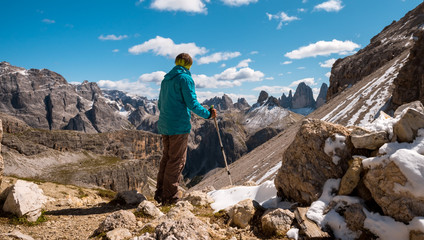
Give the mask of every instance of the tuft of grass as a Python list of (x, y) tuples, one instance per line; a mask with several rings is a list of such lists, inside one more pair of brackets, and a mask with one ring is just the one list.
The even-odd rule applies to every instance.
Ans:
[(78, 188), (78, 198), (83, 199), (81, 198), (88, 197), (88, 194), (84, 192), (82, 188)]
[(117, 193), (111, 190), (103, 189), (96, 189), (97, 193), (97, 195), (103, 198), (110, 199), (110, 200), (114, 199)]
[(136, 217), (141, 218), (149, 219), (153, 219), (155, 218), (149, 215), (147, 215), (140, 211), (136, 211), (134, 212), (133, 212)]
[(174, 206), (175, 208), (175, 204), (171, 204), (173, 205), (165, 205), (160, 207), (159, 209), (165, 214), (167, 214)]
[(19, 225), (32, 226), (36, 226), (41, 224), (47, 221), (48, 220), (46, 216), (45, 215), (45, 211), (43, 210), (40, 217), (34, 222), (29, 222), (25, 216), (20, 217), (14, 216), (9, 219), (9, 223), (13, 225)]
[(140, 231), (139, 234), (142, 235), (145, 233), (150, 233), (150, 234), (155, 232), (155, 228), (153, 226), (149, 225), (145, 225)]

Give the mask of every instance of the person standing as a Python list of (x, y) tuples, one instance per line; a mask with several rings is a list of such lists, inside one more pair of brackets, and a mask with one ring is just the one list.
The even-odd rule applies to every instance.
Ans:
[(216, 109), (205, 109), (197, 100), (194, 82), (189, 71), (193, 61), (190, 55), (186, 53), (180, 53), (175, 60), (175, 67), (169, 72), (165, 76), (161, 84), (158, 106), (160, 112), (158, 124), (158, 132), (162, 135), (163, 149), (163, 155), (160, 162), (160, 167), (157, 178), (157, 185), (154, 198), (158, 203), (162, 203), (163, 205), (172, 204), (178, 201), (182, 194), (178, 189), (181, 174), (186, 162), (188, 136), (191, 129), (191, 111), (203, 118), (207, 119), (216, 117)]

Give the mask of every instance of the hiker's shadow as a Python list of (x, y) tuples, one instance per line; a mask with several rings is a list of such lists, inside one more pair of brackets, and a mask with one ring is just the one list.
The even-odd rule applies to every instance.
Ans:
[(133, 209), (137, 207), (137, 205), (124, 205), (108, 203), (89, 208), (72, 208), (56, 210), (48, 211), (45, 212), (45, 215), (56, 215), (54, 216), (71, 215), (75, 216), (92, 215), (101, 214), (115, 212), (115, 211)]

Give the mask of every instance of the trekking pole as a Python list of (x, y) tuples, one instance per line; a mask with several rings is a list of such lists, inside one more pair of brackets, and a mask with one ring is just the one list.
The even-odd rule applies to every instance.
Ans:
[[(229, 169), (226, 157), (224, 150), (224, 149), (221, 138), (219, 131), (219, 130), (216, 118), (214, 118), (214, 121), (215, 127), (217, 131), (218, 136), (221, 149), (223, 155), (226, 168), (229, 178), (231, 186), (232, 184), (233, 186), (233, 184), (230, 171), (229, 170)], [(211, 105), (210, 109), (214, 109), (214, 105)]]

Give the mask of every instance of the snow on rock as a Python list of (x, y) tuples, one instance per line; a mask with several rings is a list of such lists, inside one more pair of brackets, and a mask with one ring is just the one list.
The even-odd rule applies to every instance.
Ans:
[(293, 239), (298, 240), (299, 236), (299, 229), (295, 228), (291, 228), (286, 234), (288, 238), (289, 237), (291, 239)]
[(325, 144), (324, 151), (328, 156), (332, 157), (333, 163), (337, 165), (338, 165), (339, 161), (340, 161), (341, 157), (337, 155), (336, 150), (337, 149), (345, 149), (346, 145), (345, 144), (346, 137), (342, 135), (338, 134), (335, 134), (334, 136), (334, 140), (330, 137), (326, 139)]

